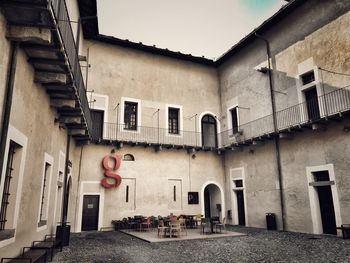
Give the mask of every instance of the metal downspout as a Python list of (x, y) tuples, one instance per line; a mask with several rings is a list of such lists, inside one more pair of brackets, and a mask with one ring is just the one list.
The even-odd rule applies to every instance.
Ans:
[[(283, 191), (283, 180), (282, 169), (280, 149), (280, 144), (279, 137), (278, 135), (274, 137), (275, 147), (275, 151), (277, 166), (278, 177), (279, 187), (279, 191), (281, 204), (282, 226), (282, 230), (284, 231), (286, 226), (285, 219), (286, 215), (285, 210), (285, 203)], [(277, 135), (278, 129), (277, 122), (276, 107), (275, 94), (274, 94), (272, 74), (271, 61), (271, 53), (270, 44), (268, 40), (262, 36), (255, 32), (255, 36), (260, 39), (264, 41), (266, 45), (266, 49), (268, 58), (268, 66), (269, 84), (271, 101), (274, 131)]]
[(62, 210), (61, 219), (61, 223), (62, 227), (65, 227), (67, 223), (67, 218), (65, 214), (66, 213), (68, 204), (67, 203), (67, 184), (68, 174), (69, 160), (70, 146), (71, 136), (69, 131), (68, 130), (67, 141), (66, 152), (65, 169), (64, 178), (63, 191)]
[[(10, 55), (8, 64), (8, 68), (6, 84), (6, 89), (4, 98), (3, 111), (2, 123), (0, 143), (0, 168), (2, 168), (4, 163), (5, 151), (6, 145), (9, 126), (10, 121), (10, 117), (12, 106), (13, 95), (15, 78), (17, 61), (17, 55), (19, 44), (18, 42), (11, 41), (10, 51), (9, 53)], [(2, 178), (2, 173), (0, 171), (0, 182)]]

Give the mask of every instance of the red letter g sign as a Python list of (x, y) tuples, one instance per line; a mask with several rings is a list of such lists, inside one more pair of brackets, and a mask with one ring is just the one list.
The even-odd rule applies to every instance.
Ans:
[[(122, 179), (118, 174), (114, 173), (117, 169), (118, 170), (121, 164), (121, 159), (118, 157), (109, 155), (104, 157), (103, 162), (103, 167), (105, 171), (104, 174), (105, 178), (101, 180), (101, 182), (102, 186), (108, 189), (110, 188), (117, 187), (121, 184)], [(110, 161), (114, 162), (111, 168)]]

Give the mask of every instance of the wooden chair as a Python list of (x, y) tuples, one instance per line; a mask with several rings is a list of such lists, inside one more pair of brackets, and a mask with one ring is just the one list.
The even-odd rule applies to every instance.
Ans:
[(226, 232), (225, 222), (226, 224), (226, 217), (224, 217), (222, 223), (216, 223), (215, 226), (215, 231), (217, 234), (218, 227), (220, 230), (220, 234), (222, 229), (223, 228)]
[(140, 225), (140, 231), (146, 228), (146, 229), (150, 230), (152, 225), (152, 221), (151, 219), (153, 218), (149, 217), (145, 220), (147, 221), (142, 222)]
[(195, 217), (197, 228), (201, 226), (201, 222), (203, 217), (203, 215), (199, 214), (195, 216)]
[(183, 232), (184, 232), (186, 236), (187, 234), (186, 219), (185, 219), (181, 217), (179, 220), (180, 228), (180, 233)]
[(163, 220), (159, 220), (158, 223), (158, 238), (165, 237), (166, 235), (169, 231), (169, 227), (168, 227), (164, 225), (164, 221)]
[(210, 218), (201, 218), (200, 229), (201, 233), (200, 231), (201, 234), (205, 234), (205, 228), (208, 227), (210, 228)]
[(170, 238), (174, 236), (179, 236), (181, 231), (181, 229), (179, 221), (173, 221), (169, 223), (169, 226)]

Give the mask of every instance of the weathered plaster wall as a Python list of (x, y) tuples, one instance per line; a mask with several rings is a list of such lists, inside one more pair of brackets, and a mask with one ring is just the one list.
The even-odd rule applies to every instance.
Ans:
[[(284, 92), (276, 94), (277, 110), (284, 109), (301, 102), (298, 96), (298, 89), (300, 85), (299, 75), (311, 69), (315, 69), (316, 80), (314, 85), (323, 85), (326, 93), (350, 84), (350, 77), (325, 72), (321, 75), (317, 67), (323, 68), (342, 73), (348, 73), (350, 54), (347, 47), (349, 46), (350, 3), (343, 1), (309, 1), (309, 2), (275, 26), (264, 35), (271, 43), (274, 85), (275, 90)], [(339, 198), (342, 219), (349, 214), (348, 167), (348, 134), (343, 131), (344, 127), (349, 125), (349, 120), (345, 117), (342, 124), (328, 122), (327, 131), (309, 131), (293, 134), (293, 141), (281, 140), (282, 167), (287, 217), (287, 231), (313, 232), (311, 217), (306, 167), (319, 165), (334, 164), (336, 186), (339, 192)], [(260, 65), (266, 65), (266, 51), (262, 41), (257, 40), (237, 54), (219, 69), (222, 103), (222, 112), (224, 116), (229, 106), (235, 104), (250, 109), (239, 109), (240, 124), (271, 114), (271, 106), (269, 96), (268, 76), (258, 72), (254, 68)], [(249, 148), (241, 152), (234, 152), (226, 154), (225, 162), (226, 170), (226, 181), (230, 178), (229, 168), (245, 167), (248, 217), (249, 225), (262, 227), (266, 226), (264, 213), (274, 211), (277, 215), (278, 223), (281, 227), (281, 222), (277, 180), (276, 165), (272, 141), (266, 141), (263, 146)], [(254, 202), (257, 191), (264, 193), (269, 189), (275, 194), (258, 197), (259, 202)], [(230, 198), (227, 194), (227, 207), (230, 206)], [(250, 149), (254, 149), (254, 154), (248, 154)], [(227, 125), (227, 121), (223, 121), (222, 125)]]
[[(141, 112), (141, 125), (148, 127), (157, 127), (157, 115), (153, 113), (160, 108), (160, 128), (166, 128), (165, 113), (165, 104), (173, 104), (183, 106), (183, 129), (189, 131), (195, 131), (195, 118), (189, 119), (193, 115), (208, 111), (218, 116), (220, 115), (220, 106), (219, 85), (216, 70), (213, 68), (179, 60), (151, 54), (126, 48), (95, 42), (86, 42), (84, 46), (86, 51), (87, 47), (90, 51), (90, 61), (91, 67), (89, 71), (88, 90), (94, 90), (97, 94), (109, 95), (108, 122), (116, 123), (117, 119), (117, 104), (121, 102), (121, 97), (140, 99), (142, 107)], [(120, 108), (118, 113), (121, 114)]]
[[(103, 177), (102, 160), (104, 156), (108, 155), (113, 147), (100, 145), (90, 145), (84, 147), (81, 169), (81, 181), (84, 185), (84, 189), (80, 194), (96, 193), (97, 192), (104, 196), (103, 211), (103, 223), (101, 226), (107, 227), (111, 225), (111, 220), (117, 220), (125, 217), (137, 215), (150, 216), (164, 216), (174, 213), (175, 215), (186, 214), (200, 214), (202, 211), (203, 199), (201, 195), (202, 189), (207, 182), (214, 182), (224, 188), (224, 173), (222, 159), (214, 153), (206, 152), (197, 152), (195, 159), (185, 151), (171, 150), (164, 150), (160, 152), (155, 152), (153, 148), (129, 147), (125, 147), (115, 153), (118, 155), (131, 154), (135, 157), (135, 161), (123, 161), (118, 173), (123, 179), (121, 185), (116, 189), (105, 189), (100, 185), (100, 181)], [(173, 197), (168, 190), (168, 180), (175, 180), (173, 179), (181, 180), (182, 190), (180, 209), (174, 209), (168, 206), (169, 202)], [(136, 185), (135, 207), (130, 206), (126, 201), (125, 185), (128, 179), (135, 179)], [(199, 192), (199, 205), (188, 205), (187, 198), (188, 191)], [(80, 231), (81, 215), (81, 208), (78, 207), (75, 225), (75, 231)], [(133, 195), (131, 189), (129, 195)], [(81, 205), (81, 199), (77, 204)]]
[[(10, 121), (10, 125), (14, 127), (25, 136), (28, 140), (26, 155), (24, 166), (24, 173), (21, 192), (16, 193), (21, 196), (15, 206), (19, 206), (19, 211), (15, 238), (16, 242), (0, 248), (0, 254), (3, 256), (13, 256), (19, 254), (21, 248), (30, 245), (33, 240), (42, 240), (45, 234), (54, 233), (59, 216), (54, 210), (60, 206), (60, 202), (56, 197), (56, 193), (58, 177), (59, 155), (61, 150), (65, 154), (67, 132), (54, 122), (56, 114), (54, 109), (50, 107), (50, 100), (44, 88), (34, 82), (34, 71), (31, 65), (27, 63), (27, 58), (22, 49), (18, 51), (17, 66), (12, 108)], [(39, 214), (44, 162), (44, 158), (45, 152), (53, 157), (51, 180), (47, 177), (46, 188), (50, 187), (47, 221), (47, 227), (43, 229), (38, 229)]]
[(311, 217), (306, 167), (330, 164), (334, 165), (335, 182), (339, 196), (339, 200), (332, 200), (339, 203), (342, 222), (346, 223), (350, 215), (350, 183), (349, 172), (350, 158), (349, 133), (344, 132), (344, 125), (349, 125), (350, 121), (347, 119), (342, 123), (333, 123), (329, 124), (326, 131), (306, 131), (301, 134), (296, 134), (292, 140), (281, 140), (281, 153), (283, 170), (284, 186), (284, 192), (286, 204), (287, 224), (288, 230), (302, 232), (313, 232)]
[[(243, 151), (227, 152), (225, 155), (226, 189), (227, 210), (234, 210), (235, 204), (232, 203), (233, 195), (231, 180), (231, 169), (242, 168), (245, 178), (244, 178), (247, 212), (246, 217), (248, 222), (248, 226), (257, 227), (265, 227), (265, 213), (275, 213), (277, 216), (277, 222), (279, 227), (281, 225), (280, 208), (277, 172), (275, 162), (274, 145), (272, 141), (268, 141), (261, 145), (253, 147), (247, 147), (241, 150)], [(229, 223), (235, 224), (239, 223), (231, 220)]]

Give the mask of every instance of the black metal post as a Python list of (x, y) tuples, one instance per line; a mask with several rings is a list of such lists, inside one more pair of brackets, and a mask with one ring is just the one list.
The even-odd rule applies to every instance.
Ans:
[(60, 240), (61, 247), (69, 245), (70, 231), (70, 225), (67, 225), (67, 213), (68, 209), (67, 196), (67, 183), (69, 168), (69, 157), (70, 147), (71, 135), (68, 131), (67, 137), (66, 156), (65, 165), (65, 169), (63, 187), (63, 192), (61, 216), (61, 225), (57, 226), (56, 233), (56, 239)]
[(78, 56), (79, 56), (79, 52), (80, 38), (80, 34), (81, 28), (80, 30), (81, 24), (81, 19), (79, 16), (77, 24), (77, 28), (76, 43), (76, 47)]
[[(11, 42), (10, 50), (9, 54), (10, 54), (9, 58), (7, 76), (6, 85), (6, 89), (4, 99), (3, 112), (1, 132), (0, 149), (0, 169), (2, 168), (4, 163), (5, 151), (10, 119), (10, 115), (11, 113), (13, 96), (15, 76), (16, 72), (17, 59), (17, 55), (19, 44), (18, 42)], [(1, 182), (2, 175), (0, 171), (0, 180)]]
[(67, 183), (69, 168), (69, 160), (70, 144), (71, 136), (69, 132), (67, 135), (66, 158), (65, 163), (65, 170), (63, 188), (63, 194), (62, 207), (61, 222), (62, 226), (66, 226), (67, 222), (67, 218), (66, 217), (65, 212), (67, 208)]
[[(270, 60), (272, 56), (271, 55), (270, 43), (267, 39), (255, 32), (255, 36), (260, 39), (263, 40), (266, 45), (266, 49), (268, 62), (268, 67), (269, 85), (271, 101), (272, 113), (274, 129), (274, 133), (278, 132), (277, 120), (276, 107), (275, 96), (273, 88), (272, 69)], [(280, 143), (278, 134), (277, 133), (274, 140), (275, 144), (275, 148), (277, 168), (278, 175), (279, 189), (281, 205), (282, 225), (282, 229), (284, 232), (285, 228), (285, 214), (286, 216), (285, 210), (283, 190), (283, 181), (282, 168), (280, 152)]]

